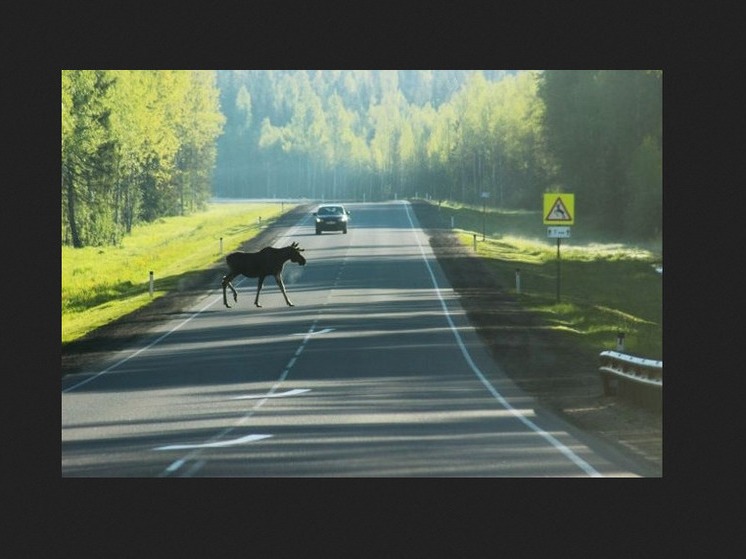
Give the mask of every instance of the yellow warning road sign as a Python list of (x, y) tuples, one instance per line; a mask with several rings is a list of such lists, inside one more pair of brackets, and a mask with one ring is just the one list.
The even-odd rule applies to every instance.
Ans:
[(543, 224), (548, 225), (573, 225), (575, 217), (574, 202), (574, 194), (562, 194), (555, 193), (551, 194), (544, 194), (543, 209)]

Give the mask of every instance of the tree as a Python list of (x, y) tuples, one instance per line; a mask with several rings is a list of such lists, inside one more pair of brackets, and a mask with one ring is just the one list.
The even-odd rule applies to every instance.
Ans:
[(219, 112), (218, 94), (215, 84), (215, 76), (213, 72), (201, 71), (190, 71), (189, 76), (189, 84), (184, 97), (182, 111), (176, 124), (176, 134), (181, 142), (175, 158), (175, 182), (179, 197), (179, 210), (182, 215), (203, 207), (210, 195), (210, 176), (216, 160), (216, 139), (221, 133), (226, 118)]
[(660, 161), (662, 111), (660, 73), (647, 71), (545, 71), (539, 91), (546, 105), (544, 125), (548, 148), (557, 160), (557, 178), (565, 190), (577, 193), (587, 221), (615, 235), (652, 236), (661, 225), (657, 208), (662, 186), (655, 161)]
[(219, 106), (214, 72), (193, 71), (63, 70), (62, 75), (62, 188), (63, 242), (76, 246), (116, 243), (140, 220), (152, 220), (164, 215), (175, 215), (198, 207), (206, 200), (210, 190), (210, 175), (215, 162), (215, 142), (224, 121)]
[(106, 220), (110, 207), (107, 197), (106, 177), (113, 163), (113, 153), (110, 126), (111, 110), (107, 93), (114, 82), (108, 72), (95, 70), (70, 70), (62, 82), (63, 96), (62, 160), (63, 222), (65, 233), (69, 233), (69, 242), (76, 247), (81, 247), (89, 242), (100, 243), (100, 234), (106, 232), (107, 226)]
[[(218, 142), (217, 176), (227, 176), (226, 163), (236, 170), (234, 179), (218, 182), (243, 195), (274, 195), (278, 193), (320, 197), (365, 197), (370, 200), (420, 192), (471, 203), (480, 202), (480, 192), (490, 192), (490, 201), (507, 208), (535, 209), (543, 191), (574, 191), (587, 223), (593, 221), (612, 232), (629, 231), (632, 215), (652, 220), (651, 213), (626, 206), (641, 203), (643, 193), (656, 192), (655, 158), (661, 153), (660, 72), (640, 71), (347, 70), (250, 71), (217, 72), (227, 117), (225, 134)], [(655, 230), (637, 223), (635, 230)]]

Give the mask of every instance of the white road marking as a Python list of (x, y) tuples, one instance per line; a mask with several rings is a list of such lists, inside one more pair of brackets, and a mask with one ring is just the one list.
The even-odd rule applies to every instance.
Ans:
[(232, 400), (255, 399), (270, 398), (274, 398), (285, 397), (299, 394), (311, 391), (311, 389), (293, 389), (285, 392), (272, 394), (250, 395), (239, 396), (230, 398)]
[[(105, 374), (154, 346), (189, 322), (217, 302), (222, 300), (222, 296), (218, 296), (193, 314), (170, 330), (166, 332), (146, 346), (136, 351), (105, 369), (82, 381), (62, 390), (62, 393), (69, 392)], [(282, 239), (286, 239), (295, 234), (298, 229), (304, 225), (310, 216), (305, 216), (302, 220), (291, 229)], [(245, 277), (235, 283), (237, 287), (244, 281)]]
[(335, 330), (334, 328), (326, 328), (321, 330), (313, 332), (307, 333), (295, 333), (291, 335), (298, 336), (307, 336), (321, 334), (327, 333), (331, 332)]
[[(265, 434), (253, 434), (232, 440), (203, 443), (191, 444), (179, 444), (163, 446), (155, 448), (154, 450), (176, 450), (187, 449), (210, 448), (219, 448), (239, 445), (271, 437), (273, 435)], [(166, 470), (171, 471), (184, 464), (184, 460), (178, 460)], [(177, 464), (176, 468), (172, 467)]]
[[(233, 444), (241, 444), (234, 441), (245, 441), (252, 437), (257, 437), (265, 438), (273, 435), (251, 435), (234, 440), (232, 444), (228, 445), (222, 444), (219, 440), (239, 426), (247, 422), (252, 415), (270, 398), (274, 397), (277, 390), (286, 377), (289, 372), (290, 368), (297, 358), (298, 353), (296, 350), (296, 354), (291, 360), (285, 368), (277, 382), (273, 385), (268, 393), (262, 396), (259, 402), (244, 416), (240, 419), (236, 425), (225, 429), (210, 439), (211, 442), (204, 443), (197, 445), (170, 445), (166, 447), (159, 447), (153, 450), (176, 449), (190, 449), (191, 451), (188, 455), (174, 462), (163, 471), (159, 477), (164, 477), (176, 471), (182, 466), (190, 460), (198, 456), (202, 449), (207, 448), (218, 448), (224, 446), (233, 446)], [(318, 317), (313, 322), (301, 343), (301, 348), (304, 347), (310, 338), (318, 321)], [(198, 468), (193, 468), (189, 470), (189, 475), (196, 472)]]
[[(489, 382), (473, 361), (461, 338), (453, 322), (421, 243), (417, 234), (416, 228), (409, 212), (409, 204), (405, 203), (404, 207), (417, 243), (449, 325), (465, 359), (473, 371), (490, 393), (509, 411), (531, 429), (544, 438), (592, 477), (601, 477), (598, 472), (554, 437), (543, 430), (510, 405)], [(216, 448), (239, 445), (273, 436), (252, 434), (232, 440), (182, 445), (169, 445), (155, 448), (155, 450), (167, 450), (190, 449), (192, 452), (168, 466), (161, 475), (166, 475), (179, 469), (204, 448)], [(218, 296), (188, 318), (144, 347), (88, 378), (61, 391), (69, 392), (99, 377), (154, 346), (223, 298)], [(291, 363), (284, 369), (278, 381), (256, 406), (233, 427), (229, 427), (215, 436), (211, 440), (220, 438), (248, 420), (254, 412), (273, 396), (278, 387), (285, 379), (300, 352), (296, 351), (296, 355), (291, 359)], [(327, 329), (315, 332), (316, 319), (307, 333), (299, 349), (303, 347), (313, 334), (327, 332), (333, 329)], [(307, 215), (301, 222), (294, 227), (283, 238), (291, 237), (308, 219)], [(205, 461), (199, 461), (187, 473), (192, 474), (203, 465)]]
[[(155, 450), (191, 449), (192, 451), (186, 456), (170, 464), (160, 475), (160, 478), (178, 470), (185, 464), (199, 454), (201, 448), (216, 448), (249, 442), (273, 436), (271, 435), (251, 435), (230, 441), (219, 442), (218, 440), (248, 420), (254, 412), (262, 406), (274, 393), (286, 377), (293, 364), (312, 334), (319, 319), (315, 319), (295, 355), (283, 371), (278, 381), (254, 408), (234, 426), (225, 429), (210, 439), (211, 442), (188, 445), (169, 445), (156, 448)], [(154, 346), (192, 320), (217, 302), (222, 300), (222, 293), (186, 319), (148, 344), (108, 367), (79, 382), (60, 391), (64, 393), (69, 392), (92, 381), (109, 372)], [(307, 215), (286, 234), (280, 239), (286, 239), (296, 233), (309, 219), (311, 215)], [(200, 461), (192, 465), (186, 474), (191, 475), (204, 465), (205, 461)], [(242, 279), (234, 284), (238, 287), (246, 278)]]
[(172, 463), (166, 470), (167, 473), (178, 470), (185, 462), (183, 458)]
[(141, 348), (128, 356), (122, 359), (105, 369), (84, 380), (65, 389), (61, 392), (69, 392), (89, 382), (114, 369), (131, 359), (154, 346), (171, 334), (186, 324), (221, 299), (221, 297), (217, 297), (199, 310), (170, 330), (166, 332), (145, 347)]
[(553, 436), (542, 429), (529, 419), (521, 412), (512, 407), (498, 391), (494, 388), (474, 362), (465, 345), (451, 317), (447, 306), (439, 288), (436, 279), (418, 236), (416, 228), (409, 212), (409, 203), (404, 207), (417, 243), (430, 276), (431, 280), (444, 312), (446, 319), (468, 365), (486, 388), (508, 411), (532, 430), (544, 438), (553, 446), (567, 457), (581, 469), (592, 477), (602, 477), (599, 472)]

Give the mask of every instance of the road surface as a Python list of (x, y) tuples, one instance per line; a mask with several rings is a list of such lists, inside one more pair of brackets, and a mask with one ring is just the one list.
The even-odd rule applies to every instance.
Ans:
[(645, 472), (606, 444), (578, 430), (542, 408), (508, 379), (480, 342), (437, 263), (407, 202), (349, 204), (352, 215), (348, 233), (315, 234), (313, 218), (309, 213), (273, 243), (279, 248), (297, 240), (305, 250), (306, 267), (287, 262), (283, 276), (293, 307), (287, 307), (272, 277), (265, 280), (258, 309), (253, 304), (257, 280), (235, 278), (239, 301), (225, 309), (219, 288), (205, 294), (193, 307), (154, 327), (148, 337), (87, 371), (62, 378), (62, 415), (61, 472), (63, 477), (445, 477), (612, 477), (645, 476)]

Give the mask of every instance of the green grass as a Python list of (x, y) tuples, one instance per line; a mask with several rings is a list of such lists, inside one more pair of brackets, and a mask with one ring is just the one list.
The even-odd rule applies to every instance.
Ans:
[[(226, 254), (257, 234), (283, 212), (280, 203), (223, 203), (210, 205), (207, 211), (189, 216), (164, 218), (154, 223), (135, 227), (119, 246), (82, 248), (62, 247), (62, 344), (67, 343), (140, 307), (178, 287), (191, 274), (210, 268)], [(154, 292), (152, 298), (149, 293), (149, 271), (154, 272)], [(292, 209), (292, 205), (285, 205), (285, 211)], [(220, 254), (220, 237), (224, 254)]]
[[(617, 332), (625, 332), (625, 352), (641, 357), (662, 360), (662, 276), (654, 270), (662, 261), (661, 253), (647, 249), (619, 244), (605, 244), (565, 245), (569, 240), (563, 239), (560, 246), (560, 296), (557, 302), (557, 248), (555, 239), (540, 240), (503, 234), (498, 238), (484, 238), (477, 234), (477, 254), (487, 259), (504, 285), (516, 290), (516, 269), (520, 270), (521, 293), (517, 295), (522, 306), (540, 314), (551, 328), (567, 332), (573, 341), (597, 351), (616, 349)], [(473, 248), (475, 231), (458, 229), (458, 237), (463, 244)]]
[(473, 206), (450, 202), (444, 202), (440, 207), (440, 213), (445, 222), (450, 224), (452, 217), (454, 227), (477, 233), (480, 240), (483, 232), (488, 237), (499, 237), (509, 232), (520, 231), (523, 237), (539, 239), (546, 234), (546, 226), (542, 225), (541, 209), (536, 211), (516, 210), (504, 210), (492, 208), (485, 208)]
[(486, 258), (503, 284), (515, 290), (515, 271), (520, 268), (521, 288), (519, 300), (524, 307), (540, 313), (550, 327), (567, 333), (569, 340), (595, 350), (616, 349), (617, 332), (625, 333), (625, 352), (642, 357), (662, 360), (662, 276), (655, 271), (655, 266), (662, 264), (662, 240), (656, 239), (646, 242), (627, 243), (588, 226), (581, 215), (576, 215), (576, 225), (571, 227), (571, 238), (560, 240), (560, 299), (557, 303), (557, 241), (547, 238), (547, 226), (543, 224), (541, 201), (537, 201), (537, 211), (513, 211), (447, 202), (440, 205), (440, 213), (446, 226), (452, 221), (464, 245), (472, 247), (476, 233), (478, 255)]
[[(454, 227), (477, 234), (480, 241), (484, 237), (498, 238), (507, 235), (543, 242), (547, 242), (547, 226), (543, 224), (541, 200), (538, 200), (536, 211), (518, 210), (508, 210), (449, 202), (445, 202), (440, 205), (440, 213), (445, 224), (449, 225), (452, 217)], [(576, 216), (575, 224), (571, 228), (572, 238), (562, 240), (562, 245), (587, 245), (597, 243), (615, 244), (626, 247), (630, 241), (613, 237), (607, 232), (597, 230), (590, 226), (582, 214)], [(645, 242), (635, 241), (631, 245), (641, 247), (655, 253), (663, 251), (661, 238)]]

